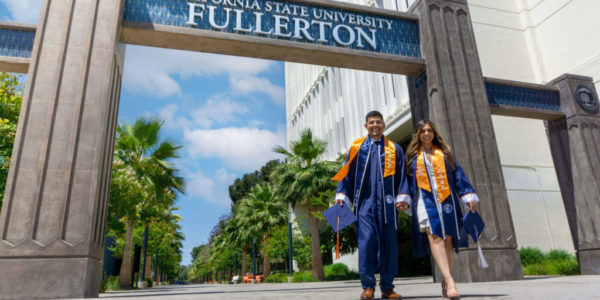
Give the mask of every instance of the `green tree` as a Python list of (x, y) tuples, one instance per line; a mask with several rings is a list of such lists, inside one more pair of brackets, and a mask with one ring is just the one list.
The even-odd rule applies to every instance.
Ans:
[(113, 168), (113, 183), (116, 182), (115, 193), (111, 192), (111, 213), (118, 219), (125, 224), (126, 231), (123, 255), (123, 261), (120, 272), (120, 283), (123, 288), (131, 287), (131, 256), (133, 241), (133, 231), (136, 225), (155, 221), (161, 218), (174, 202), (177, 192), (183, 193), (184, 179), (176, 175), (177, 171), (168, 160), (178, 157), (177, 151), (181, 148), (168, 141), (161, 141), (159, 133), (164, 122), (155, 119), (140, 118), (132, 125), (118, 125)]
[(224, 238), (224, 242), (234, 249), (241, 249), (241, 274), (245, 275), (247, 271), (247, 262), (248, 250), (249, 246), (252, 242), (253, 237), (249, 229), (243, 219), (241, 219), (237, 213), (239, 206), (235, 206), (233, 212), (233, 217), (227, 223), (225, 227), (223, 232)]
[(255, 171), (251, 173), (244, 174), (241, 178), (237, 178), (232, 185), (228, 187), (229, 192), (229, 196), (232, 202), (232, 205), (236, 205), (240, 200), (246, 197), (251, 190), (255, 185), (264, 183), (269, 182), (269, 177), (273, 169), (281, 163), (279, 160), (271, 160), (261, 167), (260, 171)]
[[(268, 244), (269, 232), (277, 226), (282, 225), (287, 219), (287, 211), (284, 204), (273, 192), (271, 187), (267, 183), (262, 185), (257, 185), (252, 189), (247, 198), (244, 198), (240, 204), (240, 208), (236, 215), (243, 219), (251, 235), (262, 240), (263, 247)], [(269, 276), (270, 271), (270, 259), (267, 251), (263, 251), (263, 277)]]
[(22, 100), (23, 86), (20, 81), (21, 76), (19, 75), (1, 72), (0, 75), (0, 102), (1, 106), (0, 111), (0, 207), (1, 207), (4, 195), (5, 188), (12, 152)]
[(277, 195), (286, 202), (294, 207), (299, 204), (307, 206), (311, 238), (312, 260), (312, 276), (318, 280), (324, 280), (324, 275), (318, 224), (319, 219), (323, 219), (321, 212), (329, 205), (328, 195), (336, 188), (331, 179), (339, 168), (339, 164), (335, 162), (325, 161), (318, 159), (325, 152), (326, 142), (314, 138), (309, 128), (301, 133), (300, 139), (291, 143), (289, 151), (280, 146), (275, 148), (274, 151), (286, 155), (286, 162), (276, 167), (270, 175)]

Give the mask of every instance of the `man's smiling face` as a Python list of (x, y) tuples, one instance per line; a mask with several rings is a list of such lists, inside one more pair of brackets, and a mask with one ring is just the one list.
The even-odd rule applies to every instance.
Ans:
[(381, 138), (383, 136), (383, 132), (385, 128), (385, 124), (383, 120), (379, 117), (377, 116), (372, 116), (374, 117), (369, 117), (366, 122), (365, 127), (367, 130), (369, 136), (377, 140)]

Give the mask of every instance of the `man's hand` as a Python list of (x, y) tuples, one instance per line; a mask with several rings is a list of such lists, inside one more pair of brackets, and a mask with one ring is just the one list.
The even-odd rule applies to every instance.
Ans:
[(403, 210), (403, 211), (408, 209), (409, 207), (408, 203), (406, 202), (399, 202), (395, 204), (396, 208)]
[(336, 202), (336, 204), (338, 204), (343, 207), (344, 203), (344, 201), (340, 199), (337, 199)]
[(472, 212), (475, 212), (476, 210), (476, 202), (474, 201), (469, 201), (466, 203), (468, 207), (469, 207)]

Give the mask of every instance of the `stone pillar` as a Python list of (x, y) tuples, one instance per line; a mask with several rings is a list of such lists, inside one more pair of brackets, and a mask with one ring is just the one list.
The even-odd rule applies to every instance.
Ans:
[(549, 139), (552, 154), (570, 229), (577, 254), (581, 275), (600, 274), (600, 112), (598, 106), (598, 96), (592, 78), (588, 77), (566, 74), (547, 84), (559, 88), (561, 107), (561, 111), (565, 114), (564, 118), (558, 120), (545, 122)]
[(455, 258), (454, 277), (457, 282), (472, 282), (522, 279), (522, 272), (512, 220), (488, 102), (480, 63), (466, 0), (417, 0), (410, 9), (420, 17), (421, 48), (427, 64), (426, 69), (427, 98), (419, 97), (410, 105), (423, 106), (427, 109), (412, 108), (420, 117), (432, 120), (438, 127), (445, 140), (452, 148), (458, 161), (462, 166), (481, 200), (479, 210), (486, 224), (482, 237), (482, 246), (489, 265), (485, 270), (478, 265), (478, 255), (475, 247), (463, 250)]
[(101, 262), (105, 243), (104, 235), (112, 161), (124, 52), (118, 45), (122, 10), (122, 0), (44, 0), (32, 55), (0, 220), (0, 269), (4, 275), (0, 277), (0, 298), (77, 298), (98, 296), (102, 270)]

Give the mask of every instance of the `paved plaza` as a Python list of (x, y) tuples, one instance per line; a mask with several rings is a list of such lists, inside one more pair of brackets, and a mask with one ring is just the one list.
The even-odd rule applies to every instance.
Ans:
[[(358, 299), (361, 291), (359, 281), (339, 281), (335, 282), (275, 284), (203, 285), (181, 285), (161, 286), (145, 290), (106, 292), (99, 298), (116, 299), (259, 299), (325, 299), (329, 300)], [(531, 277), (518, 281), (512, 281), (459, 284), (458, 287), (463, 299), (582, 299), (600, 299), (600, 276), (544, 277)], [(402, 294), (405, 299), (440, 299), (440, 285), (432, 282), (432, 277), (422, 277), (418, 278), (399, 278), (395, 279), (396, 291)], [(376, 291), (376, 297), (380, 297), (380, 292)]]

